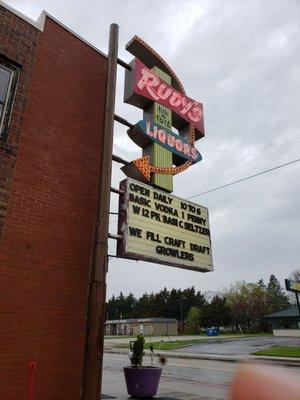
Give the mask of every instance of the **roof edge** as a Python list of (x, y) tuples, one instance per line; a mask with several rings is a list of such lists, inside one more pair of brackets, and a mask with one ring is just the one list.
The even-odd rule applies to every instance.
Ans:
[(25, 21), (37, 29), (42, 32), (44, 31), (45, 21), (47, 16), (49, 18), (69, 32), (94, 50), (106, 58), (108, 57), (107, 55), (93, 45), (83, 38), (78, 34), (65, 25), (50, 14), (45, 11), (42, 11), (42, 12), (36, 22), (22, 13), (1, 0), (0, 1), (0, 5), (9, 11)]
[[(285, 317), (300, 317), (299, 314), (298, 307), (296, 306), (291, 306), (285, 309), (281, 310), (280, 310), (274, 313), (266, 315), (265, 318), (269, 318), (280, 317), (284, 318)], [(295, 310), (295, 314), (293, 313)]]
[(84, 43), (106, 58), (108, 58), (108, 56), (103, 52), (86, 40), (78, 34), (68, 27), (61, 22), (46, 11), (43, 11), (38, 19), (39, 22), (40, 20), (42, 24), (43, 22), (43, 28), (44, 30), (44, 26), (46, 17), (48, 17), (49, 18), (62, 27), (76, 37)]
[(38, 20), (39, 21), (35, 21), (25, 15), (19, 11), (9, 5), (1, 0), (0, 1), (0, 5), (9, 11), (25, 21), (30, 24), (37, 29), (43, 32), (44, 24), (41, 25), (39, 19), (40, 21), (40, 16)]
[(157, 322), (165, 323), (174, 322), (178, 323), (177, 319), (173, 318), (155, 317), (150, 317), (148, 318), (132, 318), (124, 319), (108, 320), (104, 323), (107, 324), (115, 324), (134, 323), (141, 323), (139, 324), (148, 323), (159, 323)]

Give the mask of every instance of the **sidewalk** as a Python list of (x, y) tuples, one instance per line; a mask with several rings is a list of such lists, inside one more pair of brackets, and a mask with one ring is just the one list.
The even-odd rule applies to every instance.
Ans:
[[(207, 365), (200, 368), (195, 363), (191, 368), (187, 368), (185, 361), (181, 362), (170, 361), (163, 369), (158, 392), (154, 399), (157, 400), (224, 400), (228, 399), (228, 391), (231, 385), (235, 369), (231, 367), (218, 366), (218, 368), (212, 368)], [(122, 364), (127, 366), (128, 362), (127, 356), (121, 360), (118, 355), (112, 355), (113, 359), (106, 355), (106, 365), (103, 371), (103, 377), (102, 400), (108, 400), (112, 399), (121, 400), (128, 400), (133, 399), (127, 393)], [(150, 360), (146, 359), (145, 365), (149, 365)]]
[[(154, 355), (160, 355), (164, 356), (168, 358), (177, 358), (207, 360), (215, 361), (236, 362), (244, 362), (248, 361), (255, 362), (261, 361), (271, 363), (275, 363), (288, 366), (300, 367), (300, 358), (280, 357), (261, 356), (247, 355), (233, 356), (229, 355), (195, 354), (179, 352), (163, 351), (154, 351)], [(104, 351), (105, 353), (118, 354), (128, 354), (128, 350), (124, 349), (112, 348), (105, 348)], [(146, 350), (145, 353), (147, 354), (150, 352)]]
[[(154, 400), (228, 400), (228, 392), (234, 379), (234, 375), (239, 367), (239, 362), (247, 361), (268, 363), (272, 362), (285, 367), (289, 374), (293, 374), (296, 380), (300, 378), (300, 359), (278, 359), (280, 358), (271, 359), (266, 357), (248, 356), (240, 356), (236, 357), (219, 355), (182, 353), (173, 351), (164, 351), (159, 354), (167, 357), (167, 363), (164, 365), (158, 394)], [(125, 381), (123, 373), (123, 366), (129, 364), (128, 353), (127, 349), (110, 348), (105, 350), (103, 376), (103, 400), (128, 400), (132, 398), (127, 394)], [(144, 365), (150, 365), (149, 352), (146, 350)], [(154, 359), (155, 364), (159, 361)]]
[[(201, 399), (210, 400), (212, 399), (217, 400), (223, 400), (227, 399), (227, 390), (216, 390), (216, 396), (211, 396), (211, 391), (205, 387), (201, 389), (201, 396), (199, 393), (199, 387), (192, 383), (173, 380), (171, 381), (167, 380), (162, 376), (159, 386), (158, 394), (152, 399), (157, 400), (197, 400)], [(119, 373), (104, 370), (103, 377), (103, 386), (101, 400), (129, 400), (133, 399), (127, 392), (125, 380), (123, 374), (123, 372)]]

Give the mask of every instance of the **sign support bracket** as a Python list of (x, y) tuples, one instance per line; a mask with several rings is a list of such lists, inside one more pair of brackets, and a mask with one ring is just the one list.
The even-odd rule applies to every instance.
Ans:
[(109, 233), (108, 236), (108, 238), (116, 240), (122, 240), (123, 238), (123, 236), (118, 234), (113, 234)]
[(119, 189), (117, 189), (113, 187), (110, 188), (111, 192), (121, 195), (125, 193), (125, 192)]
[(116, 114), (115, 113), (114, 118), (115, 120), (120, 123), (130, 128), (132, 128), (135, 126), (122, 117)]
[(129, 164), (129, 162), (125, 160), (118, 156), (114, 155), (112, 155), (112, 160), (118, 163), (124, 164), (125, 165)]
[(119, 58), (117, 58), (117, 63), (124, 68), (130, 71), (132, 70), (132, 67), (128, 64)]

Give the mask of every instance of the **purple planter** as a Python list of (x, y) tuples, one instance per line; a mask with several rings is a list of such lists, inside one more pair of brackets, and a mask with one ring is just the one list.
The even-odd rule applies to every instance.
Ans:
[(157, 392), (162, 370), (162, 368), (158, 367), (142, 367), (138, 368), (132, 367), (123, 367), (124, 373), (128, 394), (134, 397), (150, 397), (155, 396)]

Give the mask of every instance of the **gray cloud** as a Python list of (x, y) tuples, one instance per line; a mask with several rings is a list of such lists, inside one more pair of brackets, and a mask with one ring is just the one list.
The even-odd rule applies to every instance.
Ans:
[[(141, 36), (167, 60), (180, 77), (188, 95), (204, 103), (206, 136), (196, 144), (203, 155), (203, 161), (175, 178), (175, 195), (185, 198), (206, 190), (300, 157), (299, 114), (300, 92), (300, 23), (300, 4), (298, 0), (254, 1), (222, 0), (210, 1), (96, 1), (82, 2), (75, 0), (68, 4), (57, 0), (23, 1), (10, 0), (9, 4), (35, 19), (43, 8), (102, 50), (106, 52), (109, 24), (116, 21), (120, 26), (120, 57), (129, 62), (132, 56), (124, 51), (125, 43), (135, 34)], [(261, 277), (266, 278), (274, 272), (281, 280), (300, 264), (299, 255), (300, 230), (299, 201), (300, 162), (245, 182), (193, 199), (209, 208), (212, 236), (215, 272), (203, 274), (144, 263), (112, 259), (108, 279), (109, 294), (132, 291), (138, 295), (147, 290), (158, 290), (163, 287), (183, 287), (194, 285), (200, 290), (219, 289), (241, 279), (256, 281)], [(139, 157), (140, 151), (127, 137), (125, 128), (116, 124), (114, 152), (130, 160)], [(141, 118), (141, 111), (122, 103), (123, 71), (119, 68), (117, 112), (134, 123)], [(114, 165), (113, 183), (116, 187), (125, 176)], [(112, 209), (117, 209), (117, 197), (112, 195)], [(113, 222), (111, 230), (117, 227)], [(111, 243), (111, 253), (115, 249)]]

